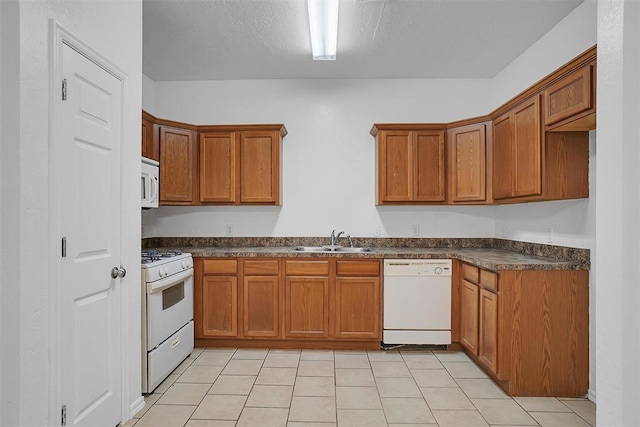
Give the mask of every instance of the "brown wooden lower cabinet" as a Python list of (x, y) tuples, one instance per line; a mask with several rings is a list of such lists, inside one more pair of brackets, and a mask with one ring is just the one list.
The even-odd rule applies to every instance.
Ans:
[(477, 354), (478, 348), (478, 334), (479, 330), (478, 321), (478, 300), (479, 290), (478, 285), (463, 279), (460, 292), (460, 343), (469, 351), (474, 354)]
[(245, 276), (243, 284), (243, 311), (244, 315), (243, 322), (243, 331), (245, 337), (258, 337), (277, 338), (279, 335), (279, 316), (280, 308), (279, 281), (277, 276)]
[(204, 346), (235, 346), (301, 348), (378, 349), (381, 341), (381, 260), (344, 261), (335, 259), (294, 260), (290, 259), (217, 259), (195, 258), (195, 304), (196, 344)]
[(496, 273), (463, 262), (459, 282), (459, 303), (457, 307), (460, 319), (460, 343), (466, 352), (486, 370), (510, 396), (538, 396), (581, 397), (587, 393), (589, 382), (589, 369), (588, 270), (507, 270)]
[(329, 338), (329, 277), (304, 277), (292, 276), (285, 279), (285, 336), (289, 338)]
[(335, 332), (336, 338), (347, 339), (380, 339), (380, 331), (381, 319), (380, 312), (381, 304), (380, 279), (369, 277), (338, 277), (335, 283), (335, 315), (336, 327)]
[(197, 259), (194, 263), (195, 272), (194, 289), (194, 306), (195, 334), (196, 338), (213, 338), (217, 337), (232, 338), (238, 338), (238, 293), (237, 260), (207, 260)]

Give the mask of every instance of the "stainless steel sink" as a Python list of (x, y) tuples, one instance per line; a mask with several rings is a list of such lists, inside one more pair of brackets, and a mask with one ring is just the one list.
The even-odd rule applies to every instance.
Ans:
[(338, 252), (357, 253), (369, 253), (375, 251), (370, 247), (344, 247), (340, 248), (338, 248), (334, 251)]
[(326, 246), (295, 246), (290, 249), (291, 252), (303, 252), (326, 253), (335, 253), (339, 252), (348, 253), (368, 253), (373, 252), (373, 249), (369, 247), (344, 247), (333, 245), (328, 245)]
[(291, 252), (331, 252), (332, 248), (325, 247), (319, 246), (295, 246), (290, 249)]

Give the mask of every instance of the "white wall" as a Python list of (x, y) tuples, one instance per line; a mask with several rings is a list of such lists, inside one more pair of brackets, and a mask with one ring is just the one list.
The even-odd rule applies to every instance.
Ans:
[(640, 137), (640, 84), (640, 4), (636, 1), (598, 0), (598, 102), (597, 137), (600, 144), (597, 159), (598, 178), (597, 191), (596, 247), (598, 256), (596, 260), (596, 330), (598, 346), (596, 352), (598, 395), (597, 425), (602, 426), (640, 426), (640, 317), (638, 309), (640, 305), (640, 288), (637, 281), (640, 276), (640, 228), (638, 222), (640, 215), (639, 171), (640, 151), (638, 144)]
[(0, 183), (3, 207), (1, 211), (2, 249), (0, 260), (0, 289), (1, 299), (0, 320), (2, 343), (0, 358), (0, 392), (1, 398), (0, 425), (19, 425), (20, 383), (19, 361), (20, 357), (20, 269), (14, 267), (19, 265), (19, 239), (20, 217), (20, 190), (21, 179), (18, 172), (20, 155), (19, 137), (20, 133), (19, 125), (20, 113), (18, 106), (19, 76), (19, 19), (17, 2), (0, 2), (1, 15), (0, 42), (2, 59), (0, 65), (2, 77), (0, 84), (1, 92), (0, 103), (2, 122), (0, 129), (1, 141), (0, 172), (1, 176)]
[(155, 82), (147, 76), (143, 74), (142, 77), (142, 109), (151, 114), (155, 116)]
[(224, 236), (226, 224), (233, 224), (235, 236), (327, 236), (335, 227), (356, 236), (373, 236), (379, 226), (383, 236), (409, 236), (411, 223), (420, 224), (421, 236), (490, 236), (493, 232), (492, 207), (465, 208), (453, 207), (395, 207), (375, 208), (375, 140), (369, 133), (373, 122), (446, 122), (488, 113), (489, 80), (405, 80), (381, 79), (377, 80), (276, 80), (254, 81), (155, 82), (155, 106), (158, 117), (198, 124), (253, 123), (284, 123), (289, 131), (283, 142), (283, 206), (276, 207), (164, 207), (143, 214), (145, 236)]
[(491, 95), (493, 110), (528, 87), (538, 81), (576, 56), (594, 46), (597, 41), (596, 25), (597, 21), (597, 0), (585, 0), (560, 22), (498, 74), (493, 80)]
[[(2, 417), (0, 425), (40, 426), (58, 424), (59, 408), (56, 403), (59, 398), (51, 383), (52, 368), (49, 364), (51, 343), (50, 316), (51, 312), (49, 239), (51, 231), (49, 221), (49, 143), (49, 19), (53, 18), (128, 74), (124, 102), (126, 106), (123, 127), (124, 141), (133, 141), (123, 147), (124, 182), (139, 182), (139, 140), (140, 134), (142, 23), (142, 4), (140, 0), (79, 2), (65, 1), (26, 0), (17, 2), (2, 2), (2, 80), (3, 134), (2, 155), (2, 196), (11, 209), (2, 209), (3, 248), (11, 248), (9, 256), (3, 251), (2, 346)], [(140, 328), (139, 261), (139, 195), (135, 185), (123, 186), (123, 216), (122, 263), (130, 272), (130, 279), (124, 281), (125, 289), (130, 289), (130, 319), (131, 333), (138, 336), (137, 342), (130, 342), (129, 397), (133, 400), (140, 395), (140, 359), (139, 332)], [(5, 36), (9, 30), (17, 36), (10, 40)], [(14, 85), (9, 93), (4, 91), (10, 84)], [(8, 43), (11, 53), (4, 50)], [(8, 57), (15, 60), (7, 65)], [(33, 260), (39, 260), (36, 269)]]

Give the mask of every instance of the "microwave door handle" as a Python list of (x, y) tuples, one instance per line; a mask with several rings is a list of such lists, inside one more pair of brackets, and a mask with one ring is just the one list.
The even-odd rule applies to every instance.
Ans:
[(151, 189), (151, 194), (152, 194), (150, 202), (155, 202), (158, 198), (159, 187), (158, 184), (158, 178), (154, 176), (150, 176), (151, 180), (150, 179)]

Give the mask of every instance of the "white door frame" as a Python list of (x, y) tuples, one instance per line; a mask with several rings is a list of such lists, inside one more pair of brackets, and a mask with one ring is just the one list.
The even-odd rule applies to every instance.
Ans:
[[(50, 319), (49, 332), (49, 425), (59, 426), (61, 422), (62, 391), (61, 386), (61, 316), (59, 309), (62, 303), (62, 294), (59, 279), (58, 263), (61, 250), (57, 226), (60, 214), (57, 210), (56, 200), (59, 189), (55, 187), (53, 177), (57, 174), (54, 150), (60, 137), (60, 113), (55, 105), (61, 96), (62, 68), (62, 56), (63, 44), (71, 47), (122, 82), (122, 115), (126, 111), (125, 104), (127, 99), (124, 95), (128, 86), (128, 77), (126, 73), (53, 19), (49, 19), (50, 53), (49, 64), (50, 87), (49, 98), (49, 236), (49, 269), (50, 273), (49, 296)], [(122, 385), (121, 420), (127, 420), (131, 417), (129, 389), (129, 327), (129, 291), (125, 285), (126, 281), (121, 281), (121, 311)], [(121, 140), (125, 141), (124, 134), (126, 121), (123, 116), (121, 129)], [(125, 164), (123, 154), (127, 150), (121, 150), (121, 165)], [(120, 185), (121, 195), (125, 182), (123, 178)], [(123, 209), (121, 215), (121, 225), (124, 221)]]

